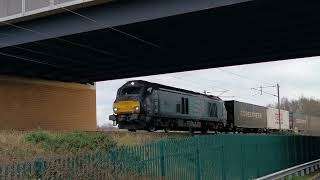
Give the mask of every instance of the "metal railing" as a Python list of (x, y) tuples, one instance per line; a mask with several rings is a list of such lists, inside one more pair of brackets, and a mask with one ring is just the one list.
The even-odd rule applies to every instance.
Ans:
[(283, 170), (267, 175), (256, 179), (257, 180), (272, 180), (289, 178), (290, 179), (294, 177), (303, 176), (310, 174), (319, 169), (320, 169), (320, 159), (319, 159), (317, 160), (316, 160), (309, 162), (296, 166)]

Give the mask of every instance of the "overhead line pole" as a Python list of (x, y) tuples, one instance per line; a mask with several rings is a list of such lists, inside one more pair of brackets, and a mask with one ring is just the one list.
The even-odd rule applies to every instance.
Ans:
[(281, 130), (281, 116), (280, 112), (281, 114), (280, 103), (280, 87), (278, 82), (277, 85), (277, 90), (278, 104), (278, 111), (279, 125), (279, 130)]
[[(280, 104), (280, 86), (278, 82), (275, 86), (270, 86), (262, 87), (262, 86), (255, 88), (250, 88), (253, 90), (260, 91), (258, 92), (262, 95), (264, 93), (269, 95), (274, 96), (278, 98), (278, 118), (279, 126), (279, 130), (281, 130), (281, 111), (280, 107), (281, 109)], [(276, 95), (263, 91), (263, 88), (269, 88), (271, 87), (276, 87), (277, 89), (277, 95)], [(258, 88), (260, 89), (257, 89)]]

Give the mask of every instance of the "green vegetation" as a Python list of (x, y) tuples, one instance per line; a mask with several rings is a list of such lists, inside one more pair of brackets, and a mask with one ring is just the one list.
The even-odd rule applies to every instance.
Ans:
[(292, 176), (292, 180), (307, 180), (309, 178), (303, 177), (294, 176), (293, 178)]
[(313, 180), (314, 179), (311, 175), (307, 175), (302, 177), (296, 176), (293, 177), (289, 180)]
[[(285, 97), (281, 98), (280, 107), (280, 108), (288, 111), (297, 112), (301, 112), (308, 115), (316, 116), (320, 116), (320, 110), (319, 112), (320, 106), (320, 99), (318, 99), (311, 97), (309, 97), (311, 98), (302, 96), (296, 99), (291, 99), (291, 100)], [(278, 104), (276, 103), (274, 104), (269, 104), (268, 107), (278, 108)]]
[(35, 144), (39, 144), (45, 149), (51, 151), (58, 152), (62, 152), (66, 151), (75, 153), (78, 152), (88, 151), (103, 150), (109, 150), (112, 148), (116, 147), (116, 142), (110, 137), (102, 133), (87, 133), (78, 131), (59, 134), (50, 134), (44, 131), (35, 131), (37, 132), (32, 132), (26, 135), (26, 141)]
[(68, 132), (57, 132), (40, 130), (34, 131), (25, 131), (3, 130), (0, 133), (0, 161), (1, 163), (16, 161), (31, 161), (40, 157), (47, 158), (58, 156), (71, 155), (75, 155), (78, 153), (85, 153), (98, 150), (108, 150), (114, 147), (129, 146), (154, 142), (165, 139), (176, 139), (188, 137), (191, 135), (187, 133), (156, 133), (138, 132), (134, 133), (125, 131), (117, 131), (85, 132), (78, 131)]
[(26, 140), (33, 143), (34, 144), (40, 143), (41, 142), (48, 141), (50, 139), (50, 135), (46, 132), (42, 131), (37, 131), (26, 135)]

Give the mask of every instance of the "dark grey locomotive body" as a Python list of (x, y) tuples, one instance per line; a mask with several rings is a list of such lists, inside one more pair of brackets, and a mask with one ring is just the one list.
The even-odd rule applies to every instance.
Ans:
[[(110, 115), (110, 119), (116, 122), (121, 129), (127, 129), (131, 130), (144, 129), (151, 131), (156, 129), (173, 130), (200, 130), (204, 132), (208, 130), (222, 130), (226, 124), (227, 114), (224, 103), (220, 98), (190, 91), (162, 85), (145, 81), (129, 81), (118, 90), (118, 94), (114, 104), (114, 115)], [(124, 93), (122, 92), (129, 88), (136, 88), (138, 93), (132, 94)], [(134, 108), (139, 109), (140, 110), (136, 112)]]

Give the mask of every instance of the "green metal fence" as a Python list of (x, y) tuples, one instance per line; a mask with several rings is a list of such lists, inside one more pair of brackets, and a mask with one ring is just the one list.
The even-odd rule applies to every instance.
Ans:
[(220, 179), (224, 180), (235, 179), (251, 179), (319, 158), (320, 156), (320, 137), (294, 136), (256, 135), (235, 135), (221, 134), (219, 135), (197, 136), (191, 138), (178, 140), (167, 140), (156, 143), (137, 146), (123, 147), (106, 152), (96, 152), (74, 157), (46, 158), (24, 163), (18, 163), (18, 162), (0, 166), (0, 174), (2, 178), (15, 179), (38, 178), (43, 179), (152, 179), (193, 180)]

